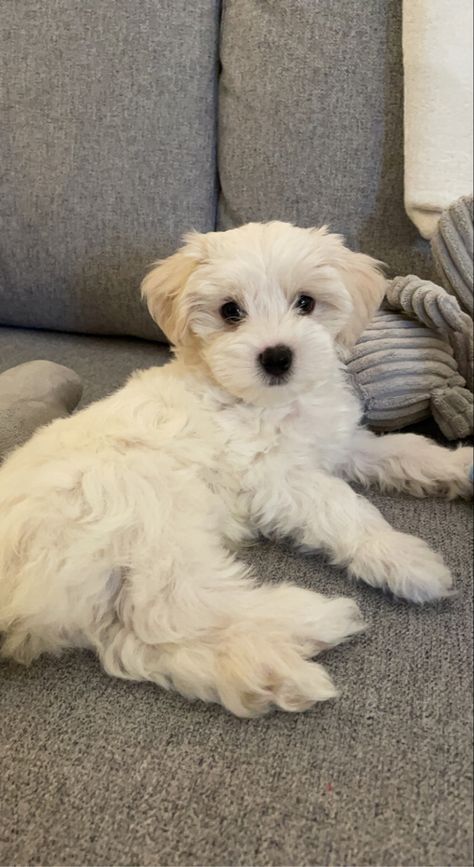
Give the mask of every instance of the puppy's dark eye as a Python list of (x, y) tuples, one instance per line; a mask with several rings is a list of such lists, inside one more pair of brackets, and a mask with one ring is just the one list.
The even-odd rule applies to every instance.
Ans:
[(233, 301), (228, 301), (222, 305), (219, 312), (221, 316), (226, 322), (231, 323), (237, 323), (241, 321), (245, 316), (245, 311), (241, 309), (237, 303)]
[(311, 296), (304, 294), (300, 294), (295, 303), (295, 307), (297, 311), (300, 315), (308, 315), (312, 313), (315, 307), (315, 300)]

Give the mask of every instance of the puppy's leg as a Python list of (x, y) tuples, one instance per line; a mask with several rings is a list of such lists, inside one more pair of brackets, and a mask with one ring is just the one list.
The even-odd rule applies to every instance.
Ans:
[(177, 690), (187, 697), (219, 702), (238, 716), (251, 716), (265, 712), (272, 705), (288, 711), (300, 711), (336, 695), (336, 691), (324, 668), (308, 660), (322, 649), (336, 644), (364, 628), (356, 603), (347, 599), (326, 599), (318, 594), (289, 585), (257, 585), (249, 578), (245, 567), (207, 539), (194, 539), (193, 543), (200, 542), (201, 556), (195, 561), (188, 544), (185, 558), (168, 565), (166, 588), (157, 594), (159, 564), (150, 562), (150, 573), (138, 572), (128, 575), (116, 607), (117, 619), (106, 628), (103, 623), (91, 638), (108, 673), (126, 678), (149, 680)]
[(430, 549), (421, 539), (394, 530), (375, 507), (364, 498), (358, 495), (343, 480), (320, 473), (312, 473), (293, 480), (292, 490), (286, 495), (276, 491), (270, 501), (276, 503), (279, 496), (278, 508), (271, 514), (267, 505), (262, 505), (261, 510), (266, 509), (268, 531), (276, 528), (285, 535), (292, 534), (303, 546), (315, 549), (321, 548), (327, 551), (335, 564), (347, 565), (350, 574), (373, 586), (390, 590), (396, 595), (417, 602), (427, 601), (448, 595), (452, 584), (451, 576), (441, 557)]
[(469, 447), (462, 447), (455, 449), (446, 448), (425, 437), (408, 433), (379, 436), (361, 428), (357, 433), (351, 445), (351, 453), (342, 469), (344, 477), (368, 485), (375, 483), (383, 490), (392, 490), (403, 491), (418, 497), (423, 497), (428, 495), (471, 498), (473, 487), (471, 472), (473, 461), (473, 450)]

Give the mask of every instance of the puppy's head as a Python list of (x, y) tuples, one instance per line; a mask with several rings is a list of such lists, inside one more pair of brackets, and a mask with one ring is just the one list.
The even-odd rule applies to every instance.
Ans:
[(142, 290), (152, 316), (178, 351), (204, 364), (218, 383), (236, 397), (261, 405), (284, 403), (317, 384), (330, 381), (330, 373), (338, 365), (338, 357), (349, 351), (382, 301), (385, 281), (375, 260), (363, 254), (349, 251), (339, 236), (328, 233), (326, 229), (304, 229), (280, 222), (266, 224), (250, 224), (224, 232), (186, 235), (183, 247), (171, 257), (157, 264), (144, 280)]

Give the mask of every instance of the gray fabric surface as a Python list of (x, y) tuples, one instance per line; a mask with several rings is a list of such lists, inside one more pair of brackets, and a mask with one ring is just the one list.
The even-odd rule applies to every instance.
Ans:
[(135, 339), (114, 337), (97, 337), (85, 335), (74, 335), (35, 330), (0, 327), (0, 373), (15, 365), (32, 360), (43, 359), (66, 365), (79, 375), (83, 384), (83, 394), (79, 407), (105, 396), (121, 386), (135, 369), (144, 368), (165, 363), (169, 358), (169, 349), (164, 345)]
[(55, 418), (67, 416), (77, 405), (82, 395), (82, 384), (77, 374), (67, 367), (44, 360), (38, 360), (16, 365), (0, 374), (0, 463), (6, 454), (28, 439), (39, 426), (47, 424)]
[(441, 280), (446, 289), (454, 294), (463, 309), (473, 318), (474, 314), (474, 296), (473, 275), (474, 239), (473, 195), (461, 197), (442, 213), (431, 243), (435, 264)]
[(472, 437), (474, 422), (474, 407), (473, 394), (468, 389), (458, 386), (446, 388), (436, 389), (433, 393), (431, 399), (431, 410), (433, 418), (449, 441)]
[(183, 231), (214, 229), (216, 185), (215, 142), (218, 0), (204, 0), (192, 5), (183, 0), (141, 0), (140, 4), (119, 0), (84, 0), (17, 0), (0, 3), (0, 51), (2, 84), (0, 138), (0, 159), (4, 169), (0, 185), (0, 323), (97, 333), (123, 333), (153, 338), (159, 334), (139, 300), (138, 286), (150, 262), (171, 252)]
[(471, 531), (469, 506), (434, 501), (422, 507), (409, 499), (375, 499), (398, 528), (417, 532), (445, 553), (463, 589), (459, 597), (436, 607), (418, 608), (393, 602), (374, 591), (350, 585), (337, 571), (327, 568), (319, 558), (302, 558), (279, 547), (264, 545), (248, 553), (260, 576), (270, 580), (292, 579), (305, 586), (316, 586), (328, 593), (346, 592), (358, 599), (371, 623), (370, 631), (358, 641), (329, 653), (324, 661), (342, 690), (341, 698), (300, 716), (277, 715), (251, 722), (238, 721), (216, 707), (193, 704), (151, 686), (108, 679), (91, 656), (77, 652), (58, 660), (43, 659), (27, 669), (0, 663), (0, 799), (2, 806), (0, 857), (1, 864), (176, 865), (471, 865), (471, 607), (468, 574)]
[(462, 310), (456, 298), (449, 294), (441, 287), (429, 281), (424, 281), (413, 275), (394, 279), (387, 288), (386, 301), (390, 309), (401, 310), (415, 320), (424, 324), (444, 338), (452, 348), (459, 371), (469, 389), (473, 391), (473, 323), (472, 316)]
[(459, 372), (452, 348), (447, 340), (421, 322), (414, 321), (400, 313), (383, 309), (377, 313), (357, 343), (347, 364), (348, 370), (363, 403), (365, 422), (376, 431), (399, 430), (430, 416), (432, 395), (438, 391), (446, 392), (458, 388), (466, 393), (465, 413), (459, 417), (444, 400), (443, 407), (446, 411), (446, 424), (441, 425), (445, 435), (453, 434), (452, 439), (464, 438), (472, 433), (472, 394), (464, 388), (465, 382)]
[[(373, 494), (371, 498), (397, 528), (419, 534), (444, 554), (455, 574), (459, 596), (433, 607), (420, 608), (395, 602), (366, 587), (352, 584), (319, 557), (301, 557), (282, 545), (261, 544), (246, 554), (260, 576), (268, 580), (290, 579), (330, 594), (345, 593), (359, 599), (371, 629), (355, 642), (326, 654), (325, 662), (342, 691), (341, 698), (298, 716), (277, 714), (255, 721), (239, 721), (218, 708), (189, 702), (148, 685), (122, 682), (107, 677), (90, 654), (75, 652), (58, 659), (42, 659), (28, 669), (0, 663), (0, 864), (167, 865), (470, 865), (472, 861), (472, 515), (470, 505), (433, 500), (425, 502)], [(127, 339), (83, 337), (0, 328), (0, 369), (36, 357), (46, 357), (74, 368), (85, 382), (84, 402), (115, 389), (134, 368), (166, 360), (166, 348)]]
[(423, 241), (405, 214), (403, 200), (403, 76), (401, 40), (401, 5), (399, 0), (327, 0), (323, 3), (306, 0), (263, 2), (259, 0), (226, 0), (223, 11), (221, 52), (222, 70), (219, 107), (220, 228), (226, 228), (249, 220), (282, 219), (305, 225), (326, 223), (345, 234), (352, 245), (387, 262), (391, 274), (415, 273), (422, 277), (431, 277), (430, 245)]

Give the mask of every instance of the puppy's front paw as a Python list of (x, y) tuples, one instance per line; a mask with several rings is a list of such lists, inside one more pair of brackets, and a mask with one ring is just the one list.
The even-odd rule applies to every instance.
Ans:
[(474, 452), (471, 447), (462, 446), (450, 452), (450, 466), (452, 469), (452, 477), (447, 482), (447, 494), (449, 498), (460, 497), (466, 499), (471, 499), (473, 495), (473, 480)]
[(388, 531), (371, 537), (358, 546), (357, 552), (349, 567), (350, 572), (370, 585), (389, 590), (395, 595), (419, 603), (431, 601), (451, 595), (452, 577), (441, 556), (430, 549), (424, 541), (416, 537), (394, 531)]
[[(313, 653), (330, 648), (347, 641), (367, 628), (360, 610), (355, 601), (345, 597), (322, 598), (315, 616), (312, 620), (311, 629), (313, 643)], [(308, 606), (308, 621), (305, 625), (306, 629), (311, 621), (310, 614), (310, 609)]]

